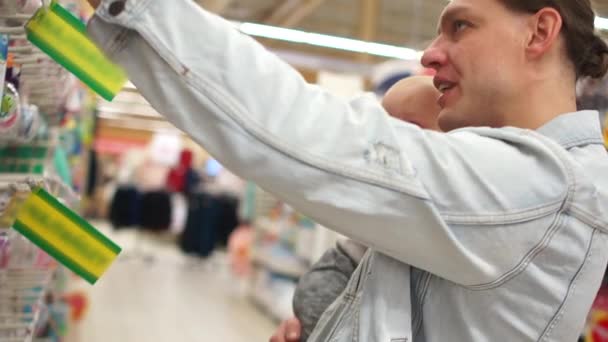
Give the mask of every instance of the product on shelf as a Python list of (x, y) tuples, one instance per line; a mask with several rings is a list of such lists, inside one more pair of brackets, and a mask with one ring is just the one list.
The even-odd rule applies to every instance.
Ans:
[[(93, 104), (87, 107), (82, 106), (84, 88), (74, 77), (29, 42), (22, 33), (28, 20), (44, 3), (40, 0), (0, 0), (0, 31), (12, 34), (0, 34), (0, 341), (60, 341), (65, 337), (69, 318), (81, 318), (86, 306), (86, 297), (75, 295), (65, 295), (68, 278), (67, 268), (59, 265), (58, 259), (92, 284), (109, 265), (120, 249), (76, 215), (80, 200), (73, 186), (71, 174), (63, 172), (69, 160), (76, 160), (83, 149), (82, 139), (72, 139), (64, 154), (58, 153), (62, 139), (67, 133), (82, 130), (81, 122), (92, 116), (94, 106), (93, 94), (89, 95)], [(81, 22), (60, 7), (56, 1), (45, 1), (45, 8), (38, 13), (47, 13), (30, 20), (30, 37), (38, 38), (38, 42), (58, 41), (62, 43), (70, 43), (70, 31), (61, 30), (65, 25), (84, 28)], [(76, 12), (80, 11), (80, 1), (71, 1), (67, 7)], [(88, 58), (81, 56), (61, 56), (66, 60)], [(61, 54), (70, 49), (54, 50)], [(82, 46), (72, 46), (82, 52)], [(46, 32), (39, 31), (46, 25)]]
[(13, 227), (26, 237), (74, 272), (93, 285), (112, 263), (122, 249), (44, 190), (40, 188), (33, 190), (26, 200), (20, 204)]
[(19, 135), (20, 122), (22, 113), (20, 100), (18, 91), (16, 89), (12, 84), (8, 83), (5, 85), (4, 92), (0, 105), (0, 139), (8, 141), (16, 141)]
[(127, 79), (121, 68), (111, 62), (96, 46), (87, 36), (85, 25), (68, 11), (55, 1), (48, 7), (41, 7), (26, 25), (27, 39), (72, 73), (107, 100), (112, 100), (125, 84)]
[[(55, 308), (47, 299), (54, 296), (56, 292), (63, 290), (56, 286), (61, 279), (61, 273), (54, 262), (45, 262), (49, 259), (42, 250), (38, 249), (22, 237), (18, 236), (14, 231), (0, 230), (0, 328), (0, 341), (31, 341), (33, 338), (47, 336), (42, 333), (43, 327), (47, 326), (51, 319), (49, 315)], [(62, 336), (55, 328), (51, 326), (51, 330), (57, 336)]]
[(22, 108), (22, 113), (20, 122), (19, 131), (18, 135), (20, 142), (29, 142), (33, 140), (37, 134), (39, 128), (41, 124), (41, 119), (39, 111), (37, 106), (33, 105), (24, 105)]
[(5, 16), (14, 15), (18, 13), (33, 14), (38, 8), (42, 6), (42, 0), (0, 0), (0, 14)]

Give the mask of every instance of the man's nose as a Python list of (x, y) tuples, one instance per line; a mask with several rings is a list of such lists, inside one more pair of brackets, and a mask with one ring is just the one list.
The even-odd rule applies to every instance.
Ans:
[(421, 62), (424, 67), (433, 69), (437, 71), (439, 68), (447, 63), (447, 55), (443, 48), (440, 45), (439, 39), (436, 39), (424, 52)]

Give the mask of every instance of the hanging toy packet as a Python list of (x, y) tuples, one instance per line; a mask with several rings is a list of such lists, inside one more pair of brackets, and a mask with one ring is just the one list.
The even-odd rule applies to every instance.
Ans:
[(50, 6), (40, 8), (25, 26), (28, 40), (77, 77), (106, 100), (111, 101), (122, 88), (128, 79), (122, 69), (110, 61), (87, 36), (86, 27), (81, 21), (56, 2), (52, 2)]

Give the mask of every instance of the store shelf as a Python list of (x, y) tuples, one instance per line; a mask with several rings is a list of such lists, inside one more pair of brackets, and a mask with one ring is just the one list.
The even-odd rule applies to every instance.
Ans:
[(293, 295), (296, 287), (296, 281), (285, 278), (277, 278), (272, 276), (272, 273), (265, 269), (259, 269), (256, 273), (253, 279), (250, 295), (250, 299), (256, 306), (262, 312), (272, 319), (278, 322), (293, 317), (292, 302)]
[(282, 226), (278, 221), (270, 219), (266, 217), (261, 217), (254, 222), (254, 226), (258, 232), (267, 236), (278, 236), (280, 232)]
[(2, 173), (0, 176), (0, 190), (6, 190), (11, 186), (27, 185), (30, 186), (42, 186), (50, 193), (56, 195), (66, 201), (70, 202), (78, 202), (80, 199), (79, 195), (75, 193), (75, 191), (63, 182), (59, 177), (52, 175), (44, 175), (24, 173)]
[[(4, 312), (0, 311), (0, 341), (12, 341), (29, 342), (33, 341), (35, 332), (45, 306), (44, 302), (46, 293), (49, 291), (54, 274), (54, 269), (44, 270), (5, 269), (0, 272), (0, 288), (4, 289), (5, 293), (0, 293), (0, 302), (7, 298), (20, 306), (31, 303), (32, 313), (17, 312), (16, 310)], [(21, 295), (26, 299), (16, 300), (17, 290), (24, 291)], [(7, 291), (16, 290), (14, 294), (6, 296)], [(15, 286), (14, 288), (5, 289), (10, 285)], [(23, 294), (32, 291), (28, 297)], [(34, 300), (28, 299), (33, 296), (37, 297)], [(3, 305), (5, 309), (7, 305)]]
[[(29, 342), (33, 341), (37, 326), (42, 318), (42, 314), (46, 308), (45, 297), (51, 290), (56, 269), (40, 259), (39, 249), (12, 229), (0, 229), (0, 341), (12, 341)], [(5, 257), (10, 254), (10, 258)]]
[[(84, 108), (84, 95), (79, 93), (82, 88), (74, 77), (26, 39), (24, 25), (32, 16), (36, 6), (22, 8), (13, 0), (14, 5), (3, 6), (0, 16), (0, 33), (9, 34), (2, 37), (2, 47), (8, 46), (9, 57), (2, 53), (0, 60), (0, 75), (4, 79), (5, 67), (15, 68), (6, 78), (7, 83), (0, 86), (10, 90), (3, 93), (12, 96), (12, 103), (20, 104), (10, 108), (10, 114), (14, 109), (17, 124), (5, 127), (0, 142), (0, 233), (0, 342), (23, 341), (51, 341), (37, 338), (41, 328), (45, 327), (45, 334), (58, 336), (48, 314), (56, 307), (48, 299), (59, 296), (61, 282), (66, 280), (63, 270), (51, 257), (15, 230), (11, 229), (15, 222), (21, 206), (33, 190), (40, 187), (60, 202), (73, 210), (79, 207), (80, 197), (59, 175), (62, 166), (69, 167), (67, 159), (71, 154), (64, 156), (56, 154), (60, 141), (62, 130), (67, 132), (72, 128), (59, 125), (65, 123), (69, 106), (70, 119), (76, 120), (89, 113)], [(13, 13), (15, 9), (27, 11), (27, 13)], [(12, 60), (12, 66), (6, 66), (6, 60)], [(48, 6), (50, 2), (45, 0), (40, 5)], [(79, 11), (78, 7), (70, 6), (74, 10)], [(40, 219), (39, 225), (46, 224)], [(61, 164), (57, 160), (66, 162)]]
[(253, 259), (254, 264), (265, 268), (274, 273), (288, 277), (297, 279), (306, 273), (310, 266), (305, 262), (295, 259), (295, 257), (287, 259), (274, 256), (267, 250), (263, 250), (265, 249), (254, 252)]
[(254, 291), (250, 297), (253, 303), (265, 314), (273, 320), (277, 322), (280, 322), (287, 318), (280, 315), (276, 310), (272, 310), (268, 304), (269, 300), (267, 296), (260, 291)]

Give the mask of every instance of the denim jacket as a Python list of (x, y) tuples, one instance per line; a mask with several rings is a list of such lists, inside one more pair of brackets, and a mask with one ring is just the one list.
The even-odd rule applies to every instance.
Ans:
[[(447, 134), (428, 131), (389, 117), (374, 97), (362, 95), (347, 102), (305, 82), (296, 71), (222, 19), (203, 10), (191, 0), (104, 0), (89, 26), (90, 35), (107, 54), (126, 69), (132, 82), (157, 110), (190, 135), (223, 164), (242, 177), (251, 180), (323, 224), (373, 249), (361, 264), (351, 292), (357, 293), (363, 284), (374, 307), (383, 309), (380, 317), (350, 310), (343, 329), (332, 332), (363, 341), (407, 341), (398, 324), (409, 317), (400, 317), (400, 301), (411, 297), (414, 341), (576, 341), (598, 288), (608, 259), (607, 237), (608, 163), (596, 111), (564, 114), (535, 131), (512, 128), (464, 128)], [(413, 266), (411, 294), (402, 292), (400, 269)]]

